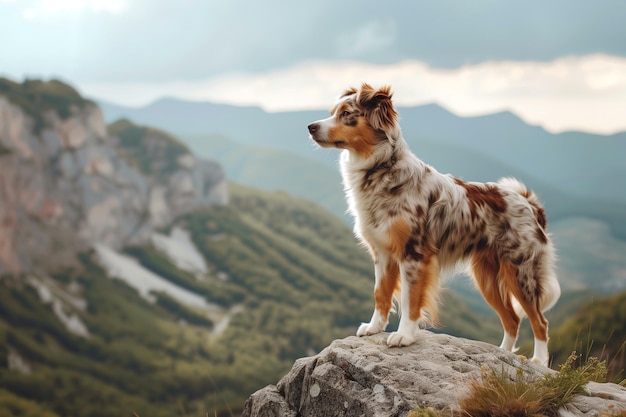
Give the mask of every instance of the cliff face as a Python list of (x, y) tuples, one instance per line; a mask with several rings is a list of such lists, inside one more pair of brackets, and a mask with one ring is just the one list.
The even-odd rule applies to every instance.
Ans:
[[(127, 146), (119, 137), (108, 132), (100, 108), (87, 100), (61, 109), (48, 108), (33, 116), (27, 107), (0, 89), (0, 274), (47, 270), (71, 264), (76, 253), (98, 242), (114, 248), (146, 239), (155, 229), (166, 225), (177, 216), (206, 205), (227, 203), (227, 187), (222, 169), (217, 163), (199, 160), (185, 148), (167, 171), (145, 172), (129, 160)], [(143, 159), (150, 160), (153, 150), (149, 147), (141, 149)], [(166, 140), (156, 134), (156, 139), (148, 137), (146, 143)], [(36, 97), (29, 97), (27, 103), (38, 102)]]
[[(274, 386), (265, 387), (252, 395), (244, 406), (243, 417), (306, 417), (341, 416), (404, 417), (417, 408), (430, 408), (446, 416), (462, 415), (458, 401), (468, 394), (471, 380), (479, 377), (485, 368), (505, 372), (512, 377), (521, 372), (531, 378), (542, 378), (545, 373), (554, 372), (530, 362), (490, 344), (423, 331), (416, 344), (402, 348), (390, 348), (386, 346), (386, 333), (363, 338), (353, 337), (337, 340), (317, 355), (297, 360), (291, 371)], [(626, 388), (613, 384), (588, 383), (589, 396), (580, 395), (559, 412), (563, 416), (598, 416), (600, 412), (626, 410)]]

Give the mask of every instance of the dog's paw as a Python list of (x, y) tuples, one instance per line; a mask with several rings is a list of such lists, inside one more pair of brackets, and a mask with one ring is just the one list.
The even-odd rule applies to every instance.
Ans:
[(391, 347), (397, 346), (398, 347), (411, 345), (411, 344), (415, 343), (416, 339), (415, 335), (398, 332), (392, 332), (387, 339), (387, 345)]
[(379, 333), (383, 331), (383, 326), (378, 325), (374, 323), (375, 324), (369, 323), (362, 323), (359, 327), (356, 334), (360, 337), (362, 336), (366, 336), (375, 334)]
[(530, 361), (535, 364), (545, 366), (543, 367), (548, 367), (548, 360), (547, 358), (533, 357), (532, 357)]

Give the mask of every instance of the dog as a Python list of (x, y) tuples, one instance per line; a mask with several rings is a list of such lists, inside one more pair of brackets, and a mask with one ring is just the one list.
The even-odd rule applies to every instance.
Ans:
[(555, 274), (555, 251), (547, 231), (546, 213), (537, 196), (514, 178), (504, 178), (494, 183), (465, 182), (448, 174), (442, 174), (416, 157), (410, 150), (402, 134), (389, 85), (376, 89), (365, 83), (359, 89), (351, 88), (345, 91), (332, 108), (330, 117), (310, 123), (308, 129), (310, 138), (321, 147), (341, 149), (340, 165), (349, 211), (354, 218), (354, 234), (369, 251), (373, 260), (375, 276), (375, 308), (370, 321), (361, 325), (356, 332), (359, 337), (385, 331), (394, 299), (399, 303), (400, 321), (397, 331), (390, 333), (387, 339), (388, 346), (408, 346), (416, 341), (418, 328), (438, 323), (439, 276), (464, 264), (487, 303), (498, 313), (504, 332), (501, 348), (514, 352), (521, 319), (528, 317), (534, 336), (533, 362), (548, 366), (548, 322), (543, 313), (554, 305), (560, 296), (560, 287)]

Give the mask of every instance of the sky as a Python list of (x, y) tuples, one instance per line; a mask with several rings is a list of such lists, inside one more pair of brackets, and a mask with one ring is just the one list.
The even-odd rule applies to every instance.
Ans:
[(626, 0), (529, 0), (522, 2), (503, 0), (441, 0), (383, 1), (357, 0), (304, 2), (265, 0), (0, 0), (0, 75), (19, 82), (27, 78), (60, 79), (71, 84), (88, 97), (128, 106), (143, 106), (163, 97), (244, 105), (258, 105), (268, 111), (286, 111), (306, 109), (328, 109), (342, 90), (366, 82), (376, 86), (391, 84), (397, 105), (438, 104), (462, 117), (510, 110), (529, 123), (554, 132), (577, 130), (605, 134), (626, 130)]

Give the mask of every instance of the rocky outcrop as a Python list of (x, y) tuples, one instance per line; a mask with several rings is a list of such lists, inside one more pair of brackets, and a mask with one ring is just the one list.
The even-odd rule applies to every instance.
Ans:
[[(336, 341), (317, 355), (297, 360), (292, 369), (276, 386), (268, 386), (254, 393), (245, 403), (243, 417), (270, 417), (375, 416), (380, 417), (407, 416), (412, 409), (429, 407), (441, 411), (443, 415), (459, 415), (459, 399), (466, 395), (469, 381), (479, 377), (485, 367), (515, 375), (520, 370), (529, 376), (540, 378), (551, 370), (533, 364), (518, 356), (486, 343), (423, 331), (415, 345), (402, 348), (388, 348), (385, 342), (387, 335), (381, 334), (363, 338), (351, 337)], [(589, 383), (587, 387), (590, 396), (579, 396), (560, 413), (564, 416), (597, 416), (601, 410), (626, 410), (626, 388), (613, 384)]]
[[(124, 145), (115, 135), (108, 133), (101, 111), (96, 105), (86, 100), (58, 110), (48, 108), (40, 113), (33, 113), (27, 94), (15, 101), (15, 96), (4, 96), (0, 88), (0, 274), (49, 270), (72, 263), (76, 253), (97, 242), (115, 248), (147, 239), (155, 229), (166, 225), (177, 216), (209, 204), (226, 204), (228, 196), (223, 170), (217, 163), (198, 159), (185, 148), (167, 172), (153, 175), (147, 174), (124, 157)], [(143, 157), (149, 161), (151, 149), (145, 148)]]

